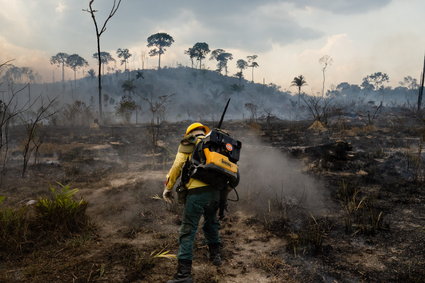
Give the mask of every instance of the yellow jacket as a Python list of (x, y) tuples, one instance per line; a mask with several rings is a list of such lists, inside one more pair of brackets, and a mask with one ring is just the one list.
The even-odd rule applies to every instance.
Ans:
[[(183, 166), (187, 159), (190, 158), (194, 148), (194, 145), (188, 148), (181, 144), (180, 146), (174, 162), (167, 176), (166, 187), (168, 190), (172, 190), (178, 178), (180, 177)], [(189, 189), (196, 189), (196, 188), (208, 186), (209, 185), (197, 179), (191, 178), (190, 179), (186, 186)], [(201, 138), (205, 136), (201, 136), (197, 138), (196, 144)]]

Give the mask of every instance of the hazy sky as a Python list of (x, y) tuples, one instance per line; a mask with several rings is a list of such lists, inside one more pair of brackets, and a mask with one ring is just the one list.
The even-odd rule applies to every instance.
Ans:
[[(207, 42), (211, 49), (222, 48), (234, 55), (234, 60), (229, 62), (230, 74), (236, 73), (236, 60), (254, 54), (258, 55), (257, 63), (261, 66), (255, 70), (254, 79), (258, 82), (274, 83), (287, 90), (294, 76), (301, 74), (305, 76), (309, 84), (305, 91), (316, 93), (320, 90), (322, 77), (319, 58), (329, 54), (333, 59), (333, 64), (327, 69), (327, 87), (344, 81), (360, 84), (363, 77), (377, 71), (388, 72), (393, 87), (407, 75), (419, 78), (425, 48), (425, 0), (419, 0), (218, 0), (214, 1), (196, 0), (122, 0), (121, 6), (113, 19), (108, 23), (107, 30), (101, 38), (102, 50), (109, 51), (116, 57), (115, 51), (119, 48), (129, 48), (134, 55), (130, 60), (130, 69), (141, 68), (141, 53), (147, 53), (146, 38), (153, 33), (166, 32), (173, 36), (175, 41), (162, 58), (162, 66), (190, 65), (190, 59), (183, 51), (197, 42)], [(96, 68), (92, 55), (96, 50), (95, 30), (90, 15), (82, 10), (88, 7), (89, 0), (0, 0), (0, 62), (15, 58), (14, 65), (32, 67), (40, 73), (44, 81), (52, 81), (53, 73), (56, 80), (60, 80), (60, 69), (49, 64), (49, 58), (59, 52), (76, 53), (88, 60), (92, 68)], [(99, 10), (97, 17), (101, 22), (112, 6), (113, 0), (95, 0), (94, 7)], [(150, 57), (144, 67), (156, 67), (157, 58)], [(215, 69), (215, 61), (206, 61), (206, 68)], [(245, 71), (245, 78), (251, 79), (251, 71)], [(69, 70), (66, 77), (70, 78), (72, 74)]]

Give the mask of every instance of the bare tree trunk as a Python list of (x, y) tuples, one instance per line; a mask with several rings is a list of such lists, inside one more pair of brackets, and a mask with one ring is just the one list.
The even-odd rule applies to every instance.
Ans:
[(300, 107), (300, 101), (301, 95), (300, 97), (301, 93), (301, 87), (299, 87), (298, 98), (298, 104)]
[[(4, 133), (2, 131), (2, 141), (1, 148), (3, 152), (2, 151), (2, 156), (1, 156), (3, 160), (2, 165), (1, 175), (0, 179), (0, 183), (1, 183), (3, 179), (2, 176), (5, 175), (6, 171), (6, 167), (8, 155), (9, 147), (9, 136), (8, 131), (9, 133), (9, 121), (7, 121), (4, 125)], [(4, 139), (3, 141), (3, 137), (4, 135)], [(4, 140), (4, 144), (3, 142)]]
[(102, 91), (101, 72), (101, 68), (102, 66), (100, 50), (100, 38), (102, 34), (106, 31), (106, 25), (108, 21), (112, 18), (120, 6), (121, 0), (118, 0), (118, 3), (114, 0), (112, 8), (107, 18), (104, 22), (103, 25), (100, 30), (99, 30), (95, 16), (95, 12), (98, 10), (94, 10), (92, 6), (94, 1), (95, 0), (90, 0), (89, 5), (89, 9), (85, 10), (83, 10), (90, 13), (95, 26), (96, 36), (97, 41), (98, 61), (98, 82), (99, 116), (101, 122), (103, 117), (102, 108)]
[(64, 67), (65, 63), (63, 61), (62, 63), (62, 89), (64, 90), (65, 89), (64, 76)]
[[(102, 86), (101, 79), (102, 73), (101, 75), (102, 69), (101, 71), (102, 66), (100, 50), (100, 38), (101, 37), (97, 36), (97, 41), (98, 59), (98, 93), (99, 111), (99, 120), (101, 123), (103, 118), (102, 107)], [(97, 31), (97, 27), (96, 25), (96, 29)]]
[(31, 90), (30, 83), (28, 83), (28, 105), (31, 105)]
[(64, 67), (65, 63), (63, 61), (62, 63), (62, 83), (64, 83)]
[(158, 62), (158, 69), (161, 69), (161, 64), (160, 66), (161, 60), (161, 54), (159, 54), (159, 55), (158, 59), (159, 57)]
[[(8, 159), (9, 145), (9, 129), (10, 123), (14, 117), (21, 114), (25, 111), (29, 109), (31, 105), (21, 108), (17, 108), (18, 103), (17, 100), (17, 94), (25, 89), (29, 85), (27, 84), (20, 89), (16, 91), (10, 85), (9, 88), (11, 95), (7, 101), (0, 101), (0, 156), (1, 168), (0, 183), (2, 182), (2, 178), (6, 171), (6, 167)], [(2, 66), (0, 63), (0, 67)]]
[(423, 96), (424, 87), (425, 71), (425, 55), (424, 58), (424, 62), (423, 69), (421, 77), (420, 88), (419, 86), (418, 103), (418, 111), (422, 110), (421, 109), (422, 100)]

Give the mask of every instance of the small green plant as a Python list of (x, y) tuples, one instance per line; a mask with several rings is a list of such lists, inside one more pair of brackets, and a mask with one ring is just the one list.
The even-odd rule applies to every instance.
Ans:
[[(30, 236), (30, 228), (29, 230), (30, 223), (28, 213), (28, 209), (24, 207), (15, 208), (5, 207), (1, 204), (4, 202), (5, 198), (4, 196), (0, 196), (0, 250), (7, 253), (21, 251), (26, 244), (30, 244), (29, 238)], [(1, 259), (1, 252), (0, 257)]]
[(126, 123), (129, 123), (132, 115), (134, 111), (138, 108), (138, 106), (134, 100), (129, 96), (123, 96), (121, 100), (118, 104), (115, 109), (117, 115), (123, 118)]
[(51, 194), (51, 198), (40, 198), (35, 206), (37, 222), (44, 230), (61, 232), (65, 236), (68, 234), (76, 233), (81, 231), (88, 227), (88, 218), (86, 214), (87, 203), (84, 199), (74, 200), (74, 196), (78, 191), (78, 189), (71, 189), (70, 185), (63, 185), (58, 183), (59, 187), (50, 187)]
[(176, 259), (176, 255), (170, 254), (168, 250), (163, 249), (158, 252), (154, 251), (149, 254), (145, 252), (141, 251), (137, 251), (133, 259), (128, 263), (130, 272), (127, 276), (127, 280), (132, 281), (139, 279), (145, 279), (151, 269), (155, 267), (157, 260), (161, 258)]

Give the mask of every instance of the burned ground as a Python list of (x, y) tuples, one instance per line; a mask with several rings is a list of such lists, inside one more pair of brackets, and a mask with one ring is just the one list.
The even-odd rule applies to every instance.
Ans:
[[(240, 162), (243, 181), (238, 189), (241, 199), (238, 203), (229, 202), (229, 214), (221, 225), (224, 265), (218, 268), (208, 265), (207, 250), (200, 233), (195, 248), (194, 274), (198, 282), (356, 282), (360, 281), (407, 282), (421, 282), (424, 277), (425, 257), (423, 252), (425, 239), (424, 170), (422, 147), (424, 128), (407, 120), (388, 123), (392, 117), (383, 117), (373, 126), (364, 126), (348, 121), (335, 123), (326, 129), (309, 129), (311, 122), (296, 122), (274, 121), (263, 123), (228, 122), (226, 128), (243, 142), (243, 152), (268, 156), (265, 160), (243, 156)], [(2, 206), (19, 207), (48, 194), (49, 188), (59, 182), (80, 189), (78, 196), (88, 201), (87, 213), (92, 224), (91, 229), (49, 241), (34, 241), (24, 249), (12, 253), (0, 252), (0, 282), (164, 282), (174, 274), (176, 264), (174, 260), (157, 256), (162, 251), (176, 252), (181, 209), (178, 205), (168, 205), (158, 198), (162, 192), (164, 178), (172, 162), (182, 130), (187, 123), (162, 124), (157, 147), (152, 146), (151, 131), (147, 126), (87, 128), (46, 128), (46, 138), (40, 150), (38, 164), (30, 166), (26, 178), (21, 178), (20, 144), (14, 144), (7, 172), (1, 186), (1, 195), (8, 197)], [(14, 129), (13, 136), (20, 136), (20, 129)], [(281, 179), (273, 179), (281, 171)]]

